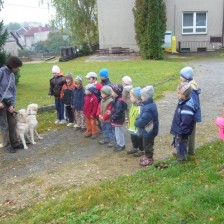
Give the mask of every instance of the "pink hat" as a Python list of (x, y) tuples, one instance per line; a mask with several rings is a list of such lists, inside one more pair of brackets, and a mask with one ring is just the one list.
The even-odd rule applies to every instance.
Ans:
[(123, 84), (130, 85), (132, 84), (132, 79), (128, 76), (124, 76), (122, 79), (122, 81), (125, 83)]
[(224, 116), (222, 117), (218, 117), (216, 120), (216, 124), (219, 128), (218, 134), (221, 139), (224, 140)]

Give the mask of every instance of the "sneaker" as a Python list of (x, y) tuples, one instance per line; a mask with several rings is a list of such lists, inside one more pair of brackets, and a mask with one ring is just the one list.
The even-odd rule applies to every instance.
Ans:
[(60, 121), (59, 124), (66, 124), (67, 122), (67, 121), (63, 119), (63, 120)]
[(58, 124), (59, 124), (60, 120), (58, 119), (53, 123)]
[(92, 139), (96, 139), (96, 135), (92, 135), (91, 137)]
[(145, 154), (144, 151), (138, 150), (137, 152), (132, 155), (135, 157), (139, 157)]
[(74, 124), (72, 123), (68, 123), (67, 126), (68, 127), (72, 126)]
[(80, 125), (79, 127), (76, 123), (74, 126), (74, 128), (76, 128), (80, 127)]
[(80, 128), (80, 132), (85, 132), (86, 130), (86, 128)]
[(87, 133), (83, 136), (87, 138), (93, 136), (91, 134)]
[(115, 147), (114, 145), (114, 150), (113, 151), (115, 152), (119, 152), (125, 150), (125, 146), (121, 146), (117, 145)]
[(103, 145), (109, 143), (109, 141), (104, 139), (97, 142), (101, 145)]
[(127, 154), (133, 154), (139, 151), (138, 150), (137, 148), (133, 148), (128, 150), (127, 149)]

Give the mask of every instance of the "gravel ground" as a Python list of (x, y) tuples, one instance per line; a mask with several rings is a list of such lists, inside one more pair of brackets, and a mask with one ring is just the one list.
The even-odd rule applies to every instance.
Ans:
[[(44, 140), (38, 141), (36, 146), (29, 145), (29, 150), (20, 150), (14, 154), (10, 154), (4, 149), (0, 149), (0, 217), (4, 217), (12, 215), (12, 211), (29, 206), (50, 196), (55, 197), (67, 192), (67, 189), (76, 189), (105, 180), (114, 178), (120, 175), (128, 175), (134, 172), (140, 168), (138, 164), (139, 158), (134, 158), (125, 152), (115, 153), (104, 146), (100, 146), (97, 142), (101, 136), (96, 140), (83, 138), (83, 133), (75, 132), (74, 129), (66, 127), (63, 131), (53, 131), (43, 134)], [(203, 122), (197, 126), (197, 147), (206, 142), (216, 139), (216, 128), (214, 122), (215, 118), (223, 113), (223, 98), (220, 97), (223, 93), (224, 73), (224, 60), (218, 60), (198, 61), (188, 64), (195, 68), (195, 78), (202, 90), (201, 99), (201, 104), (203, 116)], [(157, 101), (160, 119), (160, 132), (155, 144), (155, 160), (161, 160), (170, 156), (173, 149), (171, 147), (172, 136), (169, 133), (172, 118), (177, 102), (176, 93), (167, 93), (165, 97), (161, 100)], [(127, 143), (127, 148), (131, 147), (128, 134), (126, 135)]]

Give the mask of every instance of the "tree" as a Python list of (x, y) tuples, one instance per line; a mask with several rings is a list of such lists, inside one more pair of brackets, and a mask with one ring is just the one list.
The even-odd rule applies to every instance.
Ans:
[(163, 52), (162, 45), (164, 40), (166, 29), (166, 6), (163, 0), (136, 0), (134, 9), (133, 10), (135, 21), (136, 40), (139, 47), (141, 56), (145, 59), (163, 59)]
[(96, 0), (52, 0), (53, 5), (56, 9), (56, 17), (55, 21), (60, 23), (64, 21), (65, 26), (69, 29), (71, 36), (74, 41), (74, 44), (78, 44), (80, 45), (87, 44), (91, 52), (92, 50), (93, 52), (93, 46), (97, 44), (98, 42), (98, 29), (97, 25), (96, 4)]
[[(2, 20), (0, 23), (0, 67), (5, 64), (7, 59), (7, 55), (5, 51), (4, 52), (3, 47), (7, 39), (8, 35), (8, 33), (6, 29), (4, 29), (4, 25)], [(3, 2), (0, 0), (0, 10), (1, 12), (1, 8), (3, 7)]]

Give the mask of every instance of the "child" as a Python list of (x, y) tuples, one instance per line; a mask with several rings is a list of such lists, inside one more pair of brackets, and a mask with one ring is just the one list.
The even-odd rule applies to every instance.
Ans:
[(96, 119), (96, 115), (98, 106), (98, 100), (96, 96), (94, 94), (95, 88), (93, 84), (88, 84), (85, 88), (85, 92), (86, 96), (84, 98), (84, 105), (83, 112), (85, 117), (86, 125), (87, 130), (86, 131), (85, 137), (90, 137), (93, 139), (97, 138), (96, 137), (97, 131)]
[(124, 98), (126, 103), (127, 103), (126, 118), (126, 120), (128, 120), (130, 108), (131, 103), (130, 96), (130, 92), (133, 87), (132, 86), (132, 80), (129, 76), (125, 76), (122, 78), (122, 82), (123, 88), (122, 97)]
[(112, 98), (112, 91), (111, 87), (107, 86), (104, 86), (101, 90), (101, 94), (102, 98), (100, 103), (98, 109), (99, 118), (101, 122), (104, 139), (99, 141), (99, 145), (108, 144), (108, 147), (113, 147), (114, 145), (115, 140), (114, 131), (111, 129), (113, 128), (110, 121), (110, 117), (112, 106), (113, 99)]
[(146, 86), (141, 90), (142, 108), (142, 109), (134, 124), (138, 129), (139, 135), (143, 137), (143, 147), (145, 151), (145, 158), (141, 159), (139, 165), (144, 166), (152, 165), (154, 162), (153, 158), (154, 150), (153, 145), (154, 147), (154, 140), (158, 133), (159, 126), (158, 115), (157, 107), (154, 101), (153, 100), (154, 90), (153, 86)]
[(221, 140), (222, 139), (224, 142), (224, 115), (223, 113), (222, 117), (218, 117), (216, 120), (216, 125), (219, 127), (218, 134)]
[(95, 86), (95, 90), (94, 93), (96, 96), (99, 102), (100, 102), (101, 98), (101, 93), (100, 91), (102, 87), (102, 84), (98, 83), (97, 80), (97, 74), (94, 72), (90, 72), (85, 76), (88, 80), (88, 83), (93, 84)]
[(63, 86), (61, 92), (60, 97), (62, 101), (65, 105), (66, 110), (69, 122), (67, 125), (68, 127), (73, 125), (74, 123), (74, 114), (73, 110), (71, 106), (72, 96), (72, 91), (75, 87), (75, 85), (73, 81), (72, 73), (67, 73), (65, 77), (66, 82)]
[(194, 126), (194, 117), (195, 113), (194, 104), (193, 100), (190, 97), (192, 89), (190, 83), (185, 82), (180, 84), (179, 85), (177, 89), (177, 93), (179, 100), (177, 107), (175, 111), (173, 119), (170, 133), (174, 135), (174, 140), (173, 144), (175, 148), (176, 146), (177, 152), (177, 161), (180, 162), (187, 161), (187, 157), (188, 153), (187, 150), (189, 137), (191, 134), (193, 130)]
[(49, 97), (54, 96), (55, 100), (55, 106), (57, 113), (57, 118), (55, 122), (55, 124), (65, 124), (66, 122), (66, 120), (64, 118), (64, 105), (61, 100), (60, 97), (60, 92), (62, 88), (62, 87), (66, 82), (64, 77), (60, 70), (60, 68), (56, 65), (55, 64), (52, 68), (52, 72), (53, 76), (50, 80), (50, 82)]
[(119, 84), (117, 85), (113, 85), (112, 88), (112, 95), (114, 99), (113, 106), (111, 112), (111, 123), (113, 127), (114, 125), (114, 129), (116, 141), (117, 144), (114, 147), (114, 152), (118, 152), (124, 150), (125, 148), (124, 128), (123, 125), (125, 121), (125, 110), (127, 109), (127, 105), (122, 97), (123, 87), (123, 86)]
[(143, 146), (143, 140), (142, 136), (138, 136), (138, 131), (136, 127), (135, 128), (134, 123), (136, 119), (140, 113), (141, 106), (141, 88), (139, 87), (134, 87), (130, 92), (130, 99), (132, 103), (130, 110), (129, 116), (128, 131), (130, 134), (131, 139), (133, 147), (133, 148), (127, 151), (127, 154), (132, 154), (136, 157), (138, 157), (144, 155)]
[(184, 67), (180, 72), (180, 78), (182, 82), (188, 82), (191, 84), (192, 90), (190, 97), (191, 97), (194, 103), (195, 109), (194, 122), (195, 122), (193, 131), (189, 138), (189, 143), (188, 154), (193, 155), (195, 154), (195, 139), (196, 127), (196, 123), (202, 122), (201, 121), (201, 112), (199, 94), (201, 93), (201, 89), (198, 88), (197, 84), (193, 78), (194, 72), (192, 68), (190, 67)]
[(75, 82), (75, 87), (72, 91), (72, 101), (71, 105), (74, 111), (74, 114), (76, 123), (74, 126), (75, 130), (79, 130), (84, 131), (85, 129), (85, 120), (83, 112), (84, 101), (85, 91), (82, 85), (82, 77), (78, 76), (75, 79), (74, 84)]
[(110, 82), (109, 77), (109, 73), (107, 69), (106, 68), (102, 68), (104, 69), (101, 69), (99, 73), (101, 80), (102, 87), (103, 86), (107, 85), (111, 87), (114, 85)]

